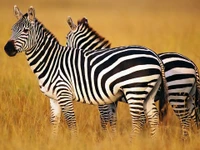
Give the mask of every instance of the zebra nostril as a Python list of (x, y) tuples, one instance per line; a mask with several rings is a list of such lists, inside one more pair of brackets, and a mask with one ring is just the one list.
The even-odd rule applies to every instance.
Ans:
[(12, 40), (10, 41), (8, 41), (6, 45), (5, 44), (4, 49), (8, 56), (15, 56), (17, 53), (17, 51), (14, 46), (14, 41)]

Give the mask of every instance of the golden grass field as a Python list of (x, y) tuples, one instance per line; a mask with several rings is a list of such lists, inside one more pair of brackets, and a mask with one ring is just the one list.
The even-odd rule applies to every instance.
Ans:
[(200, 137), (192, 132), (190, 133), (191, 141), (184, 143), (180, 139), (180, 131), (179, 122), (171, 110), (168, 116), (168, 125), (160, 127), (159, 135), (157, 139), (150, 139), (148, 135), (148, 130), (145, 130), (140, 137), (132, 142), (128, 141), (131, 129), (131, 120), (127, 104), (119, 104), (118, 113), (117, 137), (112, 137), (109, 131), (105, 134), (101, 132), (99, 115), (97, 107), (78, 103), (74, 103), (79, 135), (76, 140), (72, 139), (70, 141), (69, 131), (66, 124), (62, 118), (57, 142), (52, 143), (48, 140), (50, 135), (50, 115), (49, 102), (48, 98), (41, 94), (35, 75), (31, 71), (28, 65), (24, 54), (20, 54), (13, 58), (8, 57), (4, 51), (4, 46), (11, 35), (11, 27), (17, 21), (13, 14), (13, 7), (16, 3), (24, 14), (32, 4), (36, 10), (36, 16), (58, 39), (63, 46), (66, 42), (65, 36), (70, 31), (66, 21), (67, 16), (71, 16), (75, 22), (84, 16), (88, 18), (90, 25), (102, 35), (111, 41), (112, 47), (116, 46), (133, 44), (136, 45), (142, 45), (150, 48), (157, 52), (173, 51), (181, 53), (190, 58), (200, 67), (200, 4), (199, 0), (171, 0), (167, 1), (161, 0), (122, 0), (109, 0), (88, 0), (84, 1), (78, 0), (59, 0), (55, 1), (51, 0), (32, 0), (28, 1), (20, 0), (16, 1), (8, 0), (0, 2), (0, 38), (0, 135), (0, 150), (60, 150), (64, 149), (75, 150), (128, 150), (132, 149), (139, 150), (160, 149), (165, 150), (200, 149)]

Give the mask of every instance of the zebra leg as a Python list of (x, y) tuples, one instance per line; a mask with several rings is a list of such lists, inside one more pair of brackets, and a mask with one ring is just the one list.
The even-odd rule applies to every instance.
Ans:
[(196, 102), (195, 104), (196, 98), (195, 96), (196, 92), (196, 84), (195, 84), (192, 89), (191, 92), (190, 92), (188, 97), (187, 98), (187, 107), (189, 110), (189, 117), (193, 120), (196, 127), (198, 128), (197, 114), (196, 109)]
[(134, 92), (133, 92), (131, 88), (124, 88), (123, 90), (122, 88), (124, 95), (124, 99), (125, 97), (126, 101), (129, 105), (130, 113), (132, 120), (132, 127), (131, 138), (135, 138), (139, 136), (138, 135), (141, 131), (144, 125), (145, 116), (144, 115), (144, 109), (143, 102), (144, 104), (144, 99), (140, 98), (138, 98), (139, 96), (139, 94), (137, 94)]
[(110, 125), (113, 133), (116, 133), (116, 123), (117, 119), (116, 112), (117, 106), (117, 102), (107, 105), (100, 105), (98, 106), (100, 114), (101, 124), (101, 126), (104, 131), (107, 130), (107, 127), (110, 122)]
[(148, 119), (148, 121), (150, 125), (151, 130), (150, 133), (151, 131), (151, 136), (156, 136), (157, 134), (158, 127), (159, 121), (159, 116), (157, 108), (155, 104), (155, 101), (154, 100), (161, 83), (161, 78), (159, 78), (155, 86), (153, 87), (144, 103), (144, 111)]
[(111, 128), (112, 134), (116, 134), (116, 127), (117, 117), (116, 112), (117, 106), (117, 102), (107, 105), (99, 105), (99, 109), (101, 122), (101, 126), (104, 132), (105, 131), (106, 131), (109, 124), (110, 122), (110, 126)]
[(76, 120), (74, 110), (72, 101), (71, 101), (69, 102), (68, 102), (67, 106), (63, 107), (62, 106), (62, 111), (64, 115), (65, 119), (67, 122), (67, 124), (70, 130), (71, 134), (71, 135), (75, 135), (75, 137), (77, 133)]
[(61, 95), (61, 98), (60, 96), (58, 102), (61, 108), (61, 110), (64, 116), (70, 131), (72, 136), (75, 137), (77, 134), (76, 120), (74, 111), (72, 99), (71, 95), (65, 92), (63, 92), (59, 95)]
[(146, 116), (147, 116), (151, 131), (150, 130), (151, 136), (156, 136), (157, 134), (158, 127), (159, 121), (159, 116), (157, 108), (154, 102), (154, 99), (152, 98), (150, 99), (146, 102), (144, 104), (144, 108)]
[(126, 95), (126, 99), (127, 98), (130, 110), (130, 112), (132, 119), (132, 132), (131, 136), (132, 138), (137, 137), (143, 127), (144, 118), (142, 117), (143, 115), (141, 114), (144, 114), (144, 110), (143, 106), (144, 100), (137, 100), (133, 98), (131, 97), (133, 97), (132, 94), (131, 95), (130, 93)]
[(197, 121), (197, 117), (196, 114), (197, 116), (196, 111), (195, 104), (193, 102), (193, 98), (189, 96), (188, 98), (187, 96), (187, 107), (189, 110), (189, 117), (188, 115), (189, 119), (192, 119), (193, 120), (196, 127), (198, 127)]
[(190, 124), (189, 109), (187, 107), (187, 102), (186, 98), (188, 97), (184, 96), (178, 95), (180, 96), (170, 96), (170, 103), (177, 117), (179, 118), (182, 132), (182, 138), (185, 139), (189, 136), (189, 122)]
[(116, 133), (116, 128), (117, 118), (117, 114), (116, 110), (117, 112), (117, 107), (118, 101), (115, 102), (111, 104), (110, 105), (110, 113), (109, 111), (110, 115), (109, 113), (110, 118), (110, 120), (109, 118), (111, 128), (113, 133)]
[(109, 117), (110, 113), (110, 110), (111, 112), (110, 107), (109, 105), (99, 105), (98, 107), (100, 114), (101, 126), (104, 131), (105, 131), (107, 130), (107, 126), (109, 122), (110, 116)]
[(59, 123), (60, 123), (61, 110), (60, 105), (59, 105), (57, 100), (51, 99), (50, 98), (51, 113), (51, 120), (50, 120), (52, 124), (52, 138), (57, 136)]

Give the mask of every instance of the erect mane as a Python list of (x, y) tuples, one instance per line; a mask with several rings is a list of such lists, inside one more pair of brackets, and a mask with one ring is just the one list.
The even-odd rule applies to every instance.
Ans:
[[(40, 25), (40, 28), (43, 28), (43, 31), (49, 35), (52, 35), (52, 38), (56, 38), (54, 39), (57, 40), (58, 42), (58, 40), (52, 32), (45, 27), (43, 23), (41, 23), (36, 17), (35, 19), (35, 23)], [(27, 13), (23, 15), (23, 18), (27, 18), (28, 17), (28, 13)]]
[(78, 20), (78, 23), (77, 21), (78, 26), (82, 26), (86, 28), (91, 32), (93, 32), (91, 33), (97, 36), (95, 37), (101, 40), (99, 41), (104, 41), (104, 43), (107, 43), (110, 48), (111, 44), (109, 41), (110, 40), (104, 39), (106, 38), (102, 36), (88, 24), (88, 22), (86, 18), (81, 18), (83, 19)]

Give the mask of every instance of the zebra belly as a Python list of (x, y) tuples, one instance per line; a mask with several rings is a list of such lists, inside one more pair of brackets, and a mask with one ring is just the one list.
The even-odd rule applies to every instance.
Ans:
[(102, 99), (103, 98), (99, 99), (95, 99), (95, 98), (91, 99), (87, 100), (89, 99), (74, 99), (74, 101), (80, 102), (93, 105), (99, 105), (110, 104), (119, 100), (123, 97), (123, 95), (121, 91), (120, 91), (114, 95), (110, 95), (109, 97), (105, 97)]

